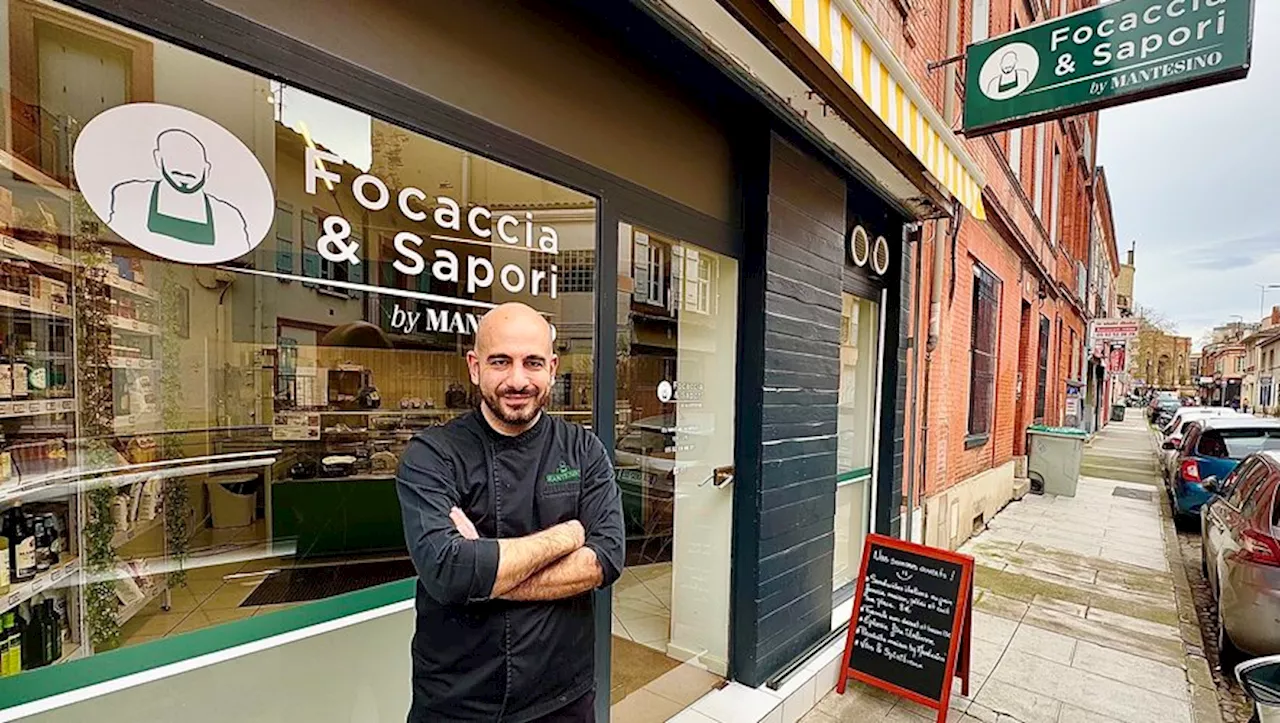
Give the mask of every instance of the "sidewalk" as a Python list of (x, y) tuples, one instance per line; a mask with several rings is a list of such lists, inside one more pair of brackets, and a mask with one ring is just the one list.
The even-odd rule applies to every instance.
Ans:
[[(1008, 506), (961, 550), (976, 558), (976, 577), (971, 698), (960, 697), (956, 681), (948, 720), (961, 722), (1090, 723), (1218, 723), (1218, 708), (1209, 670), (1202, 657), (1189, 656), (1179, 618), (1175, 575), (1166, 559), (1166, 540), (1176, 548), (1173, 529), (1162, 512), (1164, 494), (1154, 473), (1154, 447), (1139, 414), (1130, 409), (1129, 421), (1110, 425), (1095, 437), (1085, 465), (1120, 469), (1127, 481), (1082, 476), (1075, 498), (1031, 495)], [(808, 723), (830, 723), (834, 720), (914, 723), (937, 716), (931, 710), (860, 684), (851, 684), (844, 697), (831, 692), (804, 720)]]

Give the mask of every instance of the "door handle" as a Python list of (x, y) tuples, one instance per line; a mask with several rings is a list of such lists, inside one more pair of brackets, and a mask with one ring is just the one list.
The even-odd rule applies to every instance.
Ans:
[(732, 483), (734, 479), (735, 469), (734, 464), (721, 467), (715, 468), (712, 475), (698, 485), (701, 487), (710, 483), (716, 488), (722, 488)]

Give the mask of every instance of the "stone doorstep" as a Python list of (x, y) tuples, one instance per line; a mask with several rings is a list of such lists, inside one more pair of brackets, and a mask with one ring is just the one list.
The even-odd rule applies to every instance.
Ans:
[[(837, 686), (846, 637), (841, 635), (812, 657), (808, 663), (793, 675), (776, 691), (767, 687), (751, 688), (736, 682), (730, 682), (722, 688), (706, 694), (687, 709), (721, 723), (758, 723), (779, 720), (783, 723), (794, 723), (808, 713)], [(682, 720), (679, 715), (671, 721)], [(780, 717), (772, 715), (780, 711)]]

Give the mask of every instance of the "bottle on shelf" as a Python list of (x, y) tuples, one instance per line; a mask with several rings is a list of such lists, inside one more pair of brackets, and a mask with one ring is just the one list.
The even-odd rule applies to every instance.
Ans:
[(27, 661), (28, 657), (26, 646), (28, 638), (27, 628), (28, 624), (20, 608), (12, 612), (14, 625), (10, 638), (10, 648), (16, 652), (15, 659), (12, 671), (16, 674), (28, 669)]
[[(7, 440), (3, 432), (0, 432), (0, 487), (1, 487), (13, 480), (14, 474), (13, 460), (12, 453), (8, 447)], [(0, 369), (8, 368), (0, 361)]]
[(13, 612), (6, 612), (0, 620), (0, 675), (5, 677), (16, 675), (21, 669), (21, 645), (17, 634), (15, 616)]
[[(23, 628), (21, 635), (22, 647), (22, 670), (30, 670), (44, 666), (44, 646), (43, 635), (44, 631), (42, 623), (30, 605), (24, 604), (27, 609), (25, 625), (20, 623), (20, 627)], [(18, 621), (24, 620), (19, 607)], [(38, 611), (39, 607), (35, 605), (34, 610)]]
[(19, 503), (8, 510), (6, 527), (9, 544), (9, 564), (12, 582), (25, 582), (33, 578), (36, 573), (35, 539), (33, 530)]
[[(4, 530), (0, 528), (0, 597), (8, 592), (11, 585), (10, 579), (9, 556), (9, 542)], [(3, 642), (3, 632), (0, 630), (0, 642)]]
[(13, 369), (9, 351), (9, 347), (7, 343), (0, 342), (0, 401), (8, 400), (13, 398)]
[(46, 624), (48, 625), (49, 657), (51, 663), (59, 660), (64, 656), (61, 619), (57, 612), (54, 598), (46, 598), (44, 602)]
[(51, 559), (51, 564), (55, 565), (60, 564), (63, 550), (61, 528), (57, 517), (53, 512), (45, 513), (45, 528), (48, 539), (47, 545)]
[(35, 546), (36, 573), (46, 572), (52, 565), (52, 557), (46, 525), (46, 518), (42, 515), (34, 517), (33, 522)]
[(29, 395), (28, 364), (26, 359), (17, 351), (17, 347), (10, 343), (10, 358), (12, 389), (11, 398), (19, 400), (26, 399)]

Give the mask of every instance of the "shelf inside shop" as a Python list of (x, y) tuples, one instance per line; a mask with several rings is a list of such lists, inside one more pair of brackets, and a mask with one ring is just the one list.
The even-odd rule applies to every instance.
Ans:
[(74, 268), (71, 259), (59, 253), (51, 252), (4, 234), (0, 234), (0, 251), (13, 256), (68, 272)]
[(112, 369), (129, 369), (150, 370), (159, 369), (160, 363), (158, 360), (119, 356), (115, 356), (110, 358), (109, 364)]
[(58, 303), (42, 298), (36, 298), (26, 294), (21, 294), (9, 291), (0, 291), (0, 306), (22, 311), (47, 315), (69, 320), (72, 318), (71, 307), (66, 304)]
[(0, 418), (11, 418), (36, 416), (46, 414), (68, 413), (77, 411), (77, 400), (73, 398), (61, 398), (57, 399), (17, 401), (8, 401), (0, 402)]
[(159, 296), (158, 292), (134, 281), (124, 278), (117, 273), (111, 272), (106, 275), (105, 283), (110, 287), (125, 291), (134, 295), (153, 300), (158, 300)]
[(141, 520), (137, 521), (127, 530), (118, 531), (111, 539), (111, 548), (116, 549), (128, 544), (134, 540), (150, 531), (155, 529), (163, 524), (164, 520), (163, 516), (158, 510), (156, 516), (150, 520)]
[(7, 151), (0, 150), (0, 165), (12, 171), (17, 177), (25, 180), (64, 200), (69, 201), (73, 199), (73, 192), (67, 187), (51, 178), (45, 173), (18, 157)]
[(161, 415), (157, 412), (151, 413), (142, 413), (116, 416), (114, 422), (114, 430), (118, 433), (124, 433), (142, 431), (148, 430), (154, 428), (161, 420)]
[(68, 577), (77, 573), (80, 568), (79, 558), (70, 558), (44, 572), (38, 574), (31, 580), (11, 585), (10, 591), (3, 596), (3, 604), (0, 608), (0, 612), (6, 612), (29, 600), (42, 592), (58, 587), (60, 583)]
[(81, 657), (83, 646), (75, 643), (71, 643), (64, 641), (64, 650), (63, 655), (53, 664), (55, 665), (67, 662)]
[(153, 576), (150, 590), (143, 595), (143, 597), (129, 605), (122, 608), (117, 612), (116, 620), (118, 625), (123, 626), (139, 612), (165, 592), (166, 588), (162, 582), (156, 580), (157, 576)]
[(161, 329), (156, 325), (124, 317), (116, 316), (108, 316), (108, 323), (112, 328), (120, 330), (133, 332), (146, 335), (159, 335)]

